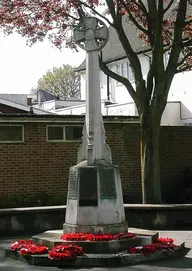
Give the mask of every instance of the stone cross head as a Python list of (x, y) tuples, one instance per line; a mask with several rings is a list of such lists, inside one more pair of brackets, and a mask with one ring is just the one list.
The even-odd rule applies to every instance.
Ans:
[(105, 25), (103, 21), (95, 17), (86, 17), (83, 21), (79, 23), (79, 24), (74, 30), (74, 39), (77, 45), (84, 50), (88, 52), (101, 50), (106, 44), (108, 40), (108, 29), (106, 25)]

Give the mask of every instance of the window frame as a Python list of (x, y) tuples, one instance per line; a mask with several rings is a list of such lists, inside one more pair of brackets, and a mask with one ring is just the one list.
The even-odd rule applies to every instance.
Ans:
[[(46, 142), (56, 142), (54, 143), (60, 142), (64, 142), (64, 125), (58, 125), (54, 124), (56, 125), (46, 125)], [(48, 128), (50, 127), (59, 127), (63, 128), (63, 139), (55, 140), (50, 140), (48, 137)]]
[(9, 127), (21, 127), (22, 129), (22, 140), (11, 140), (5, 141), (0, 139), (0, 144), (10, 143), (14, 143), (14, 144), (16, 143), (21, 144), (19, 143), (24, 143), (24, 125), (22, 124), (0, 124), (0, 128), (4, 126)]
[[(82, 127), (82, 132), (83, 130), (83, 125), (81, 124), (74, 125), (74, 124), (58, 125), (54, 124), (56, 125), (46, 125), (46, 142), (53, 143), (69, 142), (82, 142), (82, 139), (77, 140), (73, 139), (75, 140), (70, 139), (72, 140), (67, 140), (66, 137), (66, 132), (65, 128), (68, 127)], [(48, 127), (62, 127), (63, 129), (63, 139), (56, 140), (52, 140), (48, 139)]]
[(136, 80), (134, 78), (134, 73), (132, 68), (129, 62), (127, 62), (127, 76), (130, 82), (132, 83)]
[[(132, 84), (135, 80), (134, 79), (134, 75), (131, 67), (129, 61), (124, 61), (126, 62), (122, 62), (118, 63), (115, 65), (116, 69), (116, 73), (121, 76), (123, 76), (123, 66), (125, 69), (126, 78), (128, 78), (128, 79)], [(122, 85), (122, 83), (118, 81), (116, 81), (116, 85), (119, 86), (117, 85)]]

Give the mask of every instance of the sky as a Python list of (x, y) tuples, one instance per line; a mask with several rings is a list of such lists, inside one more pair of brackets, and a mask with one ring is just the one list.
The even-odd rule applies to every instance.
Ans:
[(8, 36), (4, 37), (4, 35), (0, 32), (0, 93), (15, 94), (29, 94), (31, 89), (36, 87), (37, 81), (46, 73), (48, 69), (52, 69), (54, 67), (58, 67), (64, 64), (69, 64), (73, 66), (78, 66), (84, 60), (85, 56), (85, 52), (82, 51), (78, 53), (76, 53), (69, 49), (64, 49), (61, 51), (52, 45), (49, 41), (39, 42), (30, 47), (26, 45), (26, 40), (17, 34), (12, 34)]

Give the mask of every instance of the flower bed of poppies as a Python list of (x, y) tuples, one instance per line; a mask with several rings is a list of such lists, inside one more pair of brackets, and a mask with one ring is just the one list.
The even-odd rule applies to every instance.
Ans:
[(150, 245), (145, 245), (137, 247), (131, 247), (127, 249), (128, 253), (133, 254), (142, 254), (146, 255), (157, 252), (158, 251), (175, 251), (179, 248), (174, 244), (173, 245), (174, 240), (171, 238), (157, 238), (156, 242)]
[(121, 240), (125, 240), (134, 239), (136, 238), (136, 234), (125, 232), (126, 233), (112, 234), (97, 234), (79, 233), (70, 233), (64, 234), (60, 236), (60, 239), (67, 241), (98, 241), (96, 242), (103, 241)]

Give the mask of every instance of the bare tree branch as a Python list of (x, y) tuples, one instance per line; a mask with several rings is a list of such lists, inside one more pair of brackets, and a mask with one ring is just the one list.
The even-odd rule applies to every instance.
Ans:
[(138, 29), (144, 33), (145, 33), (148, 37), (149, 33), (145, 28), (140, 25), (131, 12), (128, 6), (126, 4), (125, 7), (130, 19)]
[(192, 23), (192, 19), (188, 20), (185, 21), (185, 26), (187, 26), (187, 25)]
[(164, 10), (164, 14), (169, 10), (174, 2), (174, 0), (171, 0), (167, 6)]
[(80, 4), (90, 9), (93, 13), (97, 15), (101, 18), (105, 20), (109, 25), (113, 26), (114, 25), (110, 22), (111, 21), (107, 19), (105, 15), (104, 17), (101, 13), (97, 12), (97, 10), (86, 3), (81, 1), (79, 1)]
[[(164, 60), (163, 58), (164, 54), (163, 35), (162, 37), (163, 27), (163, 1), (159, 1), (159, 3), (157, 9), (156, 18), (154, 22), (153, 21), (154, 37), (154, 45), (152, 53), (152, 60), (151, 71), (150, 71), (154, 77), (155, 85), (155, 89), (148, 89), (149, 94), (152, 95), (151, 100), (152, 107), (156, 108), (157, 101), (160, 100), (161, 94), (161, 89), (159, 86), (163, 84), (165, 75), (164, 66)], [(153, 80), (152, 78), (149, 80)]]
[(180, 69), (177, 69), (175, 73), (176, 73), (176, 74), (185, 72), (191, 70), (192, 68), (191, 66), (186, 66)]
[(187, 59), (188, 58), (191, 56), (192, 56), (192, 52), (191, 52), (187, 54), (186, 54), (181, 61), (177, 63), (177, 67), (180, 67)]
[(109, 0), (106, 0), (106, 3), (108, 8), (114, 22), (116, 15), (116, 13), (113, 1)]
[(167, 76), (171, 75), (172, 76), (173, 76), (175, 71), (176, 71), (178, 59), (181, 51), (182, 49), (182, 37), (185, 19), (187, 7), (187, 0), (180, 0), (178, 8), (176, 20), (174, 28), (174, 36), (172, 48), (170, 55), (170, 56), (166, 71)]
[(192, 39), (188, 39), (186, 42), (182, 42), (182, 46), (183, 48), (187, 47), (192, 46)]
[(145, 6), (146, 5), (144, 5), (142, 0), (137, 0), (139, 1), (134, 0), (130, 1), (137, 6), (139, 8), (140, 8), (147, 18), (148, 14), (147, 10)]
[(143, 83), (143, 77), (142, 73), (141, 64), (137, 55), (136, 52), (134, 52), (128, 39), (124, 31), (122, 23), (122, 16), (118, 16), (117, 18), (116, 16), (114, 23), (116, 31), (118, 35), (120, 41), (127, 56), (127, 57), (129, 60), (134, 72), (135, 78), (136, 83), (141, 84)]
[(164, 99), (167, 100), (168, 93), (175, 74), (177, 73), (177, 64), (181, 51), (183, 48), (182, 40), (184, 24), (186, 15), (188, 1), (186, 0), (180, 0), (178, 5), (177, 12), (176, 21), (174, 27), (174, 35), (172, 47), (165, 75), (166, 75), (165, 81), (164, 94)]

